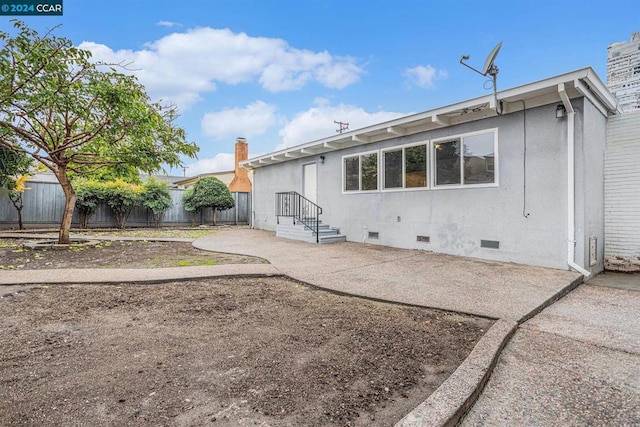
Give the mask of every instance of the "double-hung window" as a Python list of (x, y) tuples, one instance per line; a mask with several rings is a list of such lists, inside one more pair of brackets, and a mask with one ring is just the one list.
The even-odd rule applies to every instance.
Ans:
[(378, 152), (373, 152), (350, 156), (343, 156), (344, 192), (361, 191), (376, 191), (378, 188)]
[(425, 188), (427, 185), (427, 144), (415, 145), (396, 148), (383, 151), (383, 188), (386, 190), (409, 188)]
[(495, 158), (497, 150), (497, 130), (478, 132), (457, 137), (439, 140), (433, 142), (434, 186), (452, 186), (485, 185), (496, 184)]

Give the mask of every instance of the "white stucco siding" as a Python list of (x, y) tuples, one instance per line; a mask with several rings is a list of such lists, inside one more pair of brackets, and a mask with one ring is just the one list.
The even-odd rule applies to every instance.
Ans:
[[(576, 204), (575, 217), (576, 233), (575, 258), (577, 263), (592, 273), (600, 273), (604, 268), (604, 152), (606, 145), (606, 126), (607, 118), (586, 99), (576, 104), (576, 108), (582, 111), (577, 124), (575, 157), (576, 171), (576, 189), (575, 196)], [(595, 238), (596, 244), (596, 258), (592, 260), (589, 243), (591, 238)], [(595, 262), (591, 266), (591, 261)]]
[(609, 118), (607, 129), (607, 146), (605, 156), (605, 244), (605, 258), (621, 257), (629, 260), (640, 256), (640, 112), (635, 112)]

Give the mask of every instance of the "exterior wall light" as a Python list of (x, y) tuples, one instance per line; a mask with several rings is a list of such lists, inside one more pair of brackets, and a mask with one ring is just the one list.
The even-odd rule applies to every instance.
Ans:
[(325, 156), (320, 156), (319, 158), (319, 162), (320, 164), (324, 164), (325, 160)]
[(556, 118), (560, 119), (565, 117), (566, 115), (566, 110), (563, 104), (558, 104), (557, 108), (556, 109)]

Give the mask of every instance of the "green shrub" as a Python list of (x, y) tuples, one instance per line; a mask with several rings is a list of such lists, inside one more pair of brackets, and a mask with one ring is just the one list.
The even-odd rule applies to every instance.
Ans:
[(141, 197), (142, 205), (146, 207), (151, 213), (153, 217), (155, 227), (160, 228), (162, 220), (165, 211), (171, 207), (172, 203), (172, 198), (168, 187), (168, 183), (159, 180), (153, 176), (149, 176), (145, 183), (143, 184)]
[(190, 213), (192, 208), (194, 212), (199, 209), (209, 207), (213, 209), (213, 225), (216, 225), (216, 212), (220, 210), (226, 210), (235, 207), (235, 202), (227, 186), (221, 181), (214, 177), (206, 177), (200, 179), (195, 183), (191, 192), (187, 191), (184, 196), (185, 206), (185, 210), (190, 211)]
[(126, 225), (126, 221), (134, 207), (141, 205), (142, 199), (142, 187), (137, 185), (131, 184), (118, 179), (104, 184), (104, 200), (113, 212), (116, 219), (117, 228), (124, 229)]
[(183, 194), (182, 198), (183, 202), (183, 208), (190, 214), (192, 225), (195, 225), (195, 219), (199, 208), (196, 206), (194, 196), (194, 188), (189, 186)]
[(77, 198), (76, 204), (76, 208), (78, 212), (80, 221), (80, 227), (83, 229), (88, 229), (90, 216), (94, 213), (97, 207), (104, 200), (105, 183), (100, 181), (81, 178), (77, 178), (73, 180), (73, 188), (75, 189)]

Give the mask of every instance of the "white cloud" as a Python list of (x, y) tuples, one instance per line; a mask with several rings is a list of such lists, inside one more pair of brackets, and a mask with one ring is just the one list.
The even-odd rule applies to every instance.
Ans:
[(408, 78), (410, 82), (418, 86), (418, 87), (430, 89), (434, 87), (435, 81), (448, 77), (446, 70), (437, 70), (429, 64), (425, 66), (417, 66), (406, 70), (405, 74)]
[(164, 21), (162, 20), (156, 23), (157, 26), (161, 26), (168, 27), (168, 28), (176, 26), (180, 27), (183, 25), (181, 24), (176, 22), (168, 21)]
[(211, 158), (200, 159), (193, 163), (186, 165), (187, 169), (187, 174), (190, 176), (194, 176), (205, 173), (229, 171), (234, 170), (235, 157), (234, 153), (218, 153), (215, 157)]
[(87, 41), (80, 44), (80, 48), (92, 51), (94, 59), (110, 63), (128, 63), (153, 98), (174, 101), (182, 110), (199, 101), (204, 93), (214, 91), (217, 84), (238, 84), (257, 81), (268, 91), (275, 92), (298, 89), (311, 82), (316, 82), (326, 87), (340, 89), (358, 81), (363, 71), (353, 58), (333, 56), (327, 52), (317, 52), (293, 48), (283, 39), (249, 36), (244, 33), (235, 33), (228, 29), (216, 29), (205, 27), (170, 34), (147, 45), (141, 50), (124, 49), (116, 51), (105, 45)]
[(252, 136), (264, 134), (268, 129), (277, 123), (278, 119), (276, 112), (276, 106), (268, 104), (259, 100), (248, 105), (244, 108), (230, 108), (215, 112), (209, 112), (204, 115), (201, 124), (203, 132), (206, 135), (222, 139), (230, 136), (235, 137), (241, 136), (247, 138)]
[(283, 142), (275, 149), (279, 150), (323, 138), (335, 135), (338, 125), (333, 121), (349, 122), (349, 129), (353, 130), (394, 119), (406, 115), (405, 113), (381, 111), (370, 113), (360, 107), (342, 104), (335, 106), (330, 105), (326, 99), (321, 98), (316, 100), (316, 105), (308, 110), (298, 114), (278, 132)]

